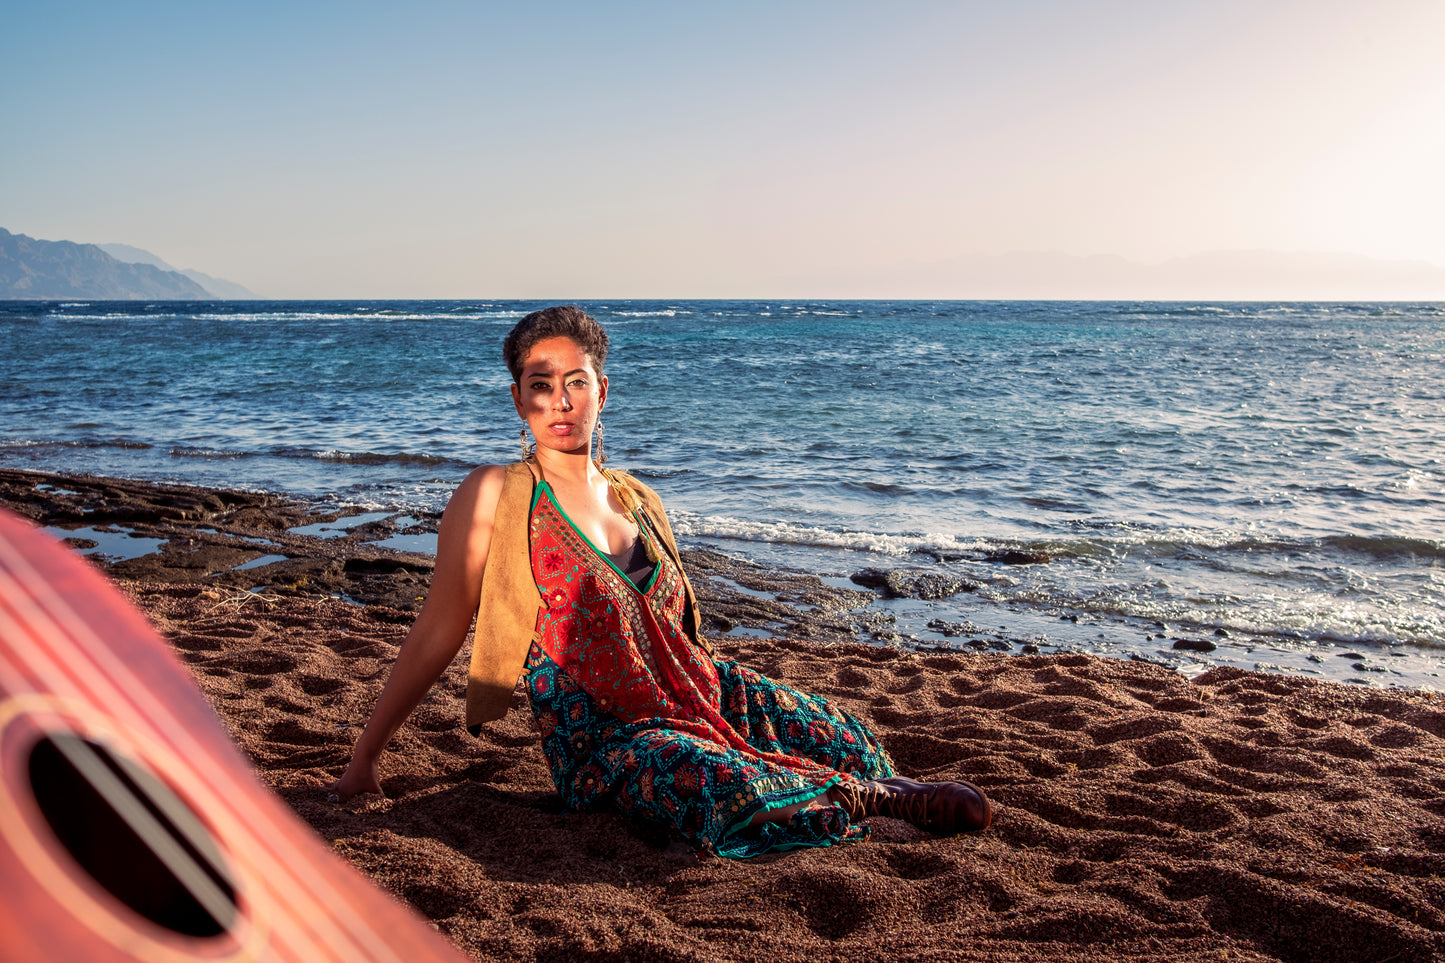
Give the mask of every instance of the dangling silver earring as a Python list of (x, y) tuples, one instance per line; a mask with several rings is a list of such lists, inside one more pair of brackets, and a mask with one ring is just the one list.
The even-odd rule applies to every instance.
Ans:
[(595, 430), (595, 462), (599, 465), (605, 464), (606, 456), (604, 450), (604, 430), (602, 421), (599, 412), (599, 415)]
[(522, 459), (526, 460), (532, 457), (535, 453), (535, 443), (529, 443), (528, 432), (524, 426), (519, 432), (519, 436), (522, 452)]

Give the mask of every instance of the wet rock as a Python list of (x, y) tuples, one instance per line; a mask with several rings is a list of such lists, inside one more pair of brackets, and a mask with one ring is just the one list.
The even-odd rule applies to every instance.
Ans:
[(1173, 650), (1195, 651), (1193, 652), (1207, 653), (1215, 651), (1218, 648), (1216, 644), (1207, 640), (1199, 639), (1176, 639), (1172, 645)]
[(1168, 667), (1169, 664), (1163, 660), (1139, 653), (1130, 653), (1129, 657), (1129, 661), (1140, 662)]
[(161, 582), (183, 582), (212, 580), (220, 584), (248, 587), (252, 576), (233, 572), (237, 567), (274, 551), (240, 543), (173, 539), (158, 552), (110, 565), (111, 571), (126, 577)]
[[(707, 549), (683, 549), (681, 555), (703, 612), (705, 634), (726, 633), (739, 627), (764, 628), (778, 635), (824, 642), (854, 642), (860, 631), (868, 631), (870, 621), (866, 615), (852, 616), (851, 611), (873, 600), (874, 596), (861, 591), (833, 588), (812, 574), (773, 569)], [(813, 606), (805, 611), (800, 605)]]
[(1052, 561), (1052, 556), (1044, 552), (1018, 549), (1002, 549), (989, 551), (984, 554), (985, 560), (1001, 564), (1012, 565), (1047, 564)]
[(947, 638), (951, 638), (963, 635), (978, 635), (987, 630), (969, 621), (959, 622), (952, 622), (941, 619), (933, 619), (927, 624), (928, 628), (941, 634)]
[(420, 556), (412, 556), (404, 558), (396, 556), (356, 556), (346, 559), (344, 566), (345, 572), (349, 575), (403, 574), (409, 572), (431, 572), (433, 565), (431, 561)]
[(871, 569), (866, 569), (853, 574), (849, 579), (855, 584), (874, 589), (888, 597), (892, 597), (892, 584), (898, 580), (898, 573), (885, 570)]
[(923, 600), (938, 600), (962, 593), (976, 591), (982, 584), (973, 579), (939, 575), (931, 573), (912, 573), (896, 570), (865, 569), (852, 575), (851, 580), (856, 584), (875, 589), (886, 598), (913, 598)]

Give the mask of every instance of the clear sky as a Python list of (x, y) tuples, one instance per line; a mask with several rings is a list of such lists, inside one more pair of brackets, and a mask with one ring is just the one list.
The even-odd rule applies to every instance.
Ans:
[(0, 32), (0, 227), (41, 238), (128, 243), (275, 297), (484, 297), (947, 296), (950, 266), (1011, 252), (1112, 255), (1146, 263), (1217, 250), (1334, 252), (1445, 265), (1445, 11), (1441, 0), (1011, 0), (1007, 2), (660, 2), (166, 3), (11, 3)]

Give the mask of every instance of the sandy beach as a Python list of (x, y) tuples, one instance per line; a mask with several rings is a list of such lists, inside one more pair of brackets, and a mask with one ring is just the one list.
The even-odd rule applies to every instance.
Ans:
[(478, 960), (990, 960), (1261, 960), (1378, 963), (1445, 960), (1445, 701), (1430, 692), (1376, 689), (1220, 667), (1190, 680), (1159, 665), (1080, 655), (957, 654), (855, 644), (836, 622), (848, 594), (805, 576), (777, 576), (707, 552), (687, 555), (712, 631), (769, 620), (789, 625), (788, 639), (722, 637), (717, 649), (782, 682), (829, 695), (872, 724), (903, 773), (921, 779), (964, 778), (984, 787), (1000, 808), (991, 830), (979, 835), (937, 839), (896, 820), (874, 819), (871, 841), (737, 862), (697, 856), (675, 839), (617, 815), (561, 813), (525, 700), (474, 739), (460, 725), (465, 663), (459, 658), (394, 742), (382, 765), (386, 802), (328, 805), (322, 788), (341, 771), (429, 581), (428, 557), (374, 545), (396, 528), (384, 519), (332, 538), (287, 531), (336, 519), (277, 496), (0, 470), (0, 503), (93, 549), (108, 535), (156, 550), (130, 558), (93, 556), (169, 639), (262, 779), (340, 853)]

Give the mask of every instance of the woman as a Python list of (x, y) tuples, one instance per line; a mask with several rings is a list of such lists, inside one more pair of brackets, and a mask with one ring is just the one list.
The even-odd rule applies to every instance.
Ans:
[(988, 827), (993, 809), (981, 790), (967, 783), (919, 783), (894, 775), (889, 758), (866, 727), (828, 701), (776, 684), (731, 661), (716, 659), (699, 632), (698, 608), (657, 494), (628, 475), (602, 469), (600, 414), (608, 401), (607, 334), (595, 320), (573, 306), (531, 313), (517, 324), (503, 344), (516, 411), (523, 420), (523, 462), (478, 468), (457, 488), (442, 518), (432, 585), (343, 776), (331, 788), (337, 800), (380, 790), (376, 766), (384, 746), (455, 657), (476, 613), (477, 625), (467, 696), (467, 722), (472, 731), (505, 714), (521, 674), (541, 730), (543, 751), (565, 805), (574, 810), (613, 809), (673, 826), (700, 849), (732, 857), (861, 838), (867, 831), (858, 822), (869, 815), (893, 815), (942, 834)]

